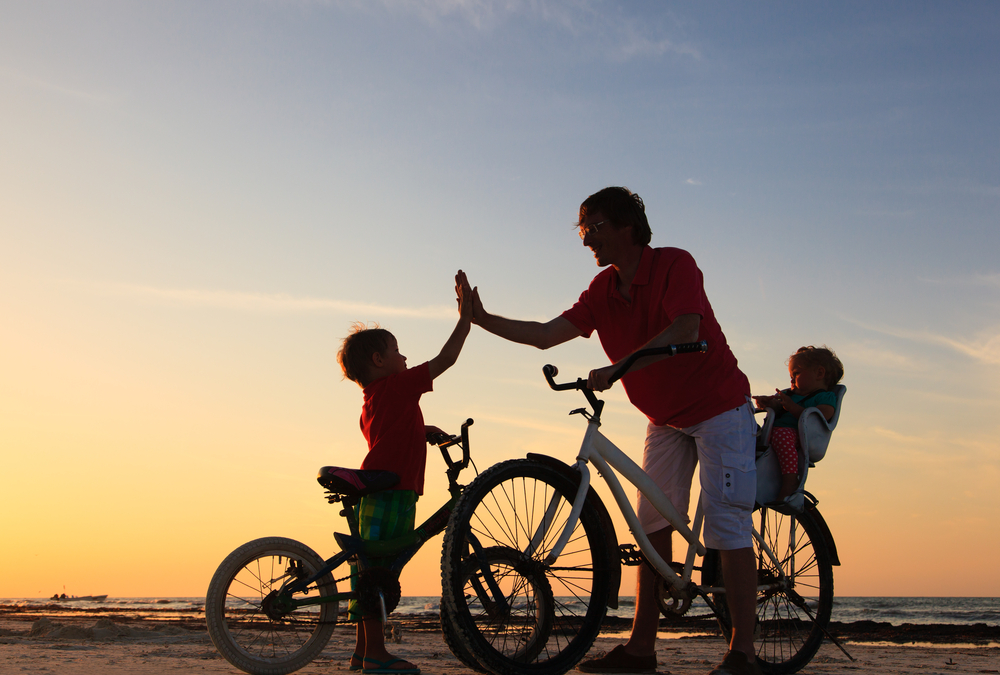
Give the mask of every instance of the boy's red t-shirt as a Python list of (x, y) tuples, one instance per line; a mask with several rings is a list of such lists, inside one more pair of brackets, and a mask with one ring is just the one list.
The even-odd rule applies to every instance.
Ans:
[(389, 470), (400, 476), (400, 482), (392, 489), (399, 490), (414, 490), (418, 495), (422, 495), (426, 460), (426, 442), (423, 418), (419, 405), (421, 395), (432, 390), (432, 381), (429, 371), (429, 363), (425, 362), (419, 366), (376, 380), (363, 389), (364, 402), (360, 423), (361, 429), (369, 445), (369, 451), (360, 468), (367, 470)]

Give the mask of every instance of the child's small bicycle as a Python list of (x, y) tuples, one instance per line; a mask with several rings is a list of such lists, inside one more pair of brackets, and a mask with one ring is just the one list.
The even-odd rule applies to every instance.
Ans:
[[(389, 471), (364, 471), (323, 466), (318, 477), (331, 503), (342, 502), (350, 534), (333, 534), (342, 551), (325, 561), (304, 544), (287, 538), (267, 537), (251, 541), (233, 551), (217, 569), (208, 588), (205, 610), (208, 631), (218, 651), (234, 666), (252, 675), (282, 675), (300, 669), (312, 661), (324, 649), (336, 625), (339, 602), (356, 600), (366, 615), (381, 613), (384, 621), (400, 600), (399, 572), (426, 541), (446, 528), (451, 512), (463, 489), (457, 482), (458, 475), (470, 462), (468, 428), (473, 422), (470, 418), (462, 425), (460, 437), (443, 434), (432, 440), (441, 450), (447, 469), (451, 499), (409, 535), (392, 540), (367, 541), (360, 538), (356, 506), (362, 496), (393, 487), (399, 478)], [(451, 631), (452, 621), (441, 622), (447, 644), (461, 661), (475, 670), (483, 670)], [(335, 579), (332, 573), (348, 560), (356, 563), (355, 591), (338, 592), (337, 583), (351, 579), (351, 574)], [(392, 558), (389, 567), (372, 567), (369, 558)], [(459, 445), (463, 459), (453, 462), (448, 448)], [(488, 568), (485, 574), (495, 592), (501, 592)], [(486, 565), (506, 562), (486, 554)]]
[[(504, 462), (485, 471), (462, 493), (444, 537), (442, 619), (479, 664), (495, 675), (552, 675), (567, 672), (586, 654), (598, 634), (607, 609), (617, 607), (622, 565), (648, 564), (658, 575), (658, 601), (665, 616), (684, 614), (697, 596), (703, 599), (717, 617), (727, 640), (732, 630), (718, 552), (704, 547), (699, 538), (703, 517), (700, 500), (691, 529), (651, 478), (599, 431), (604, 404), (582, 379), (557, 385), (553, 365), (542, 369), (552, 390), (581, 390), (591, 407), (571, 411), (586, 419), (587, 428), (574, 466), (538, 453)], [(754, 551), (758, 566), (756, 645), (758, 663), (766, 674), (795, 673), (812, 659), (827, 632), (833, 601), (833, 566), (839, 564), (834, 540), (811, 495), (801, 492), (796, 502), (761, 507), (754, 517)], [(614, 470), (630, 481), (690, 544), (684, 563), (663, 561), (646, 536)], [(639, 545), (619, 545), (608, 510), (590, 485), (590, 463), (605, 480)], [(642, 350), (632, 358), (707, 350), (705, 342)], [(504, 595), (495, 592), (482, 573), (504, 571)], [(634, 361), (628, 361), (611, 380), (618, 380)], [(701, 572), (701, 585), (692, 580), (695, 569)], [(695, 556), (703, 556), (701, 568), (694, 567)]]

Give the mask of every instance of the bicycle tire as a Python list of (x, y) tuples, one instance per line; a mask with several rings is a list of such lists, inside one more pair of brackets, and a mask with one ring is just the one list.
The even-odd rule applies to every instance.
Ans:
[[(571, 478), (537, 461), (520, 459), (503, 462), (482, 473), (464, 492), (451, 516), (445, 536), (442, 557), (442, 603), (459, 637), (482, 666), (495, 675), (561, 675), (577, 664), (592, 646), (605, 615), (612, 561), (603, 537), (603, 530), (597, 510), (586, 501), (571, 539), (553, 566), (543, 563), (559, 536), (570, 511), (576, 487)], [(471, 547), (475, 539), (488, 559), (500, 557), (497, 551), (508, 551), (519, 559), (516, 565), (504, 565), (503, 572), (514, 566), (516, 574), (496, 579), (508, 601), (522, 592), (521, 603), (511, 602), (509, 613), (496, 612), (495, 603), (483, 599), (485, 581), (477, 588), (469, 588), (481, 564)], [(549, 525), (532, 550), (530, 543), (548, 509)], [(546, 628), (537, 617), (549, 613), (552, 628)]]
[(440, 609), (441, 611), (441, 624), (443, 637), (446, 644), (452, 653), (464, 665), (475, 672), (482, 673), (488, 672), (475, 658), (471, 651), (466, 647), (465, 643), (459, 635), (453, 619), (448, 614), (448, 610), (443, 602)]
[[(785, 515), (763, 507), (755, 517), (759, 521), (758, 533), (780, 562), (780, 572), (771, 559), (762, 552), (759, 542), (755, 538), (754, 551), (758, 569), (758, 586), (773, 584), (771, 588), (758, 590), (756, 607), (755, 648), (759, 667), (769, 675), (788, 675), (798, 672), (812, 660), (822, 644), (825, 629), (830, 620), (833, 602), (833, 575), (832, 562), (822, 531), (808, 511), (793, 515)], [(714, 599), (719, 611), (719, 621), (726, 639), (731, 638), (731, 620), (724, 595), (715, 595)], [(785, 581), (781, 582), (781, 573), (785, 574)], [(718, 578), (722, 580), (721, 569)]]
[[(325, 565), (323, 559), (305, 545), (291, 539), (269, 537), (251, 541), (236, 549), (222, 562), (212, 578), (206, 597), (205, 613), (208, 632), (217, 649), (228, 662), (251, 675), (284, 675), (304, 667), (323, 651), (334, 630), (338, 611), (337, 602), (299, 608), (284, 614), (267, 615), (274, 595), (286, 584), (302, 576), (312, 576)], [(303, 592), (295, 595), (298, 600), (318, 591), (318, 596), (331, 596), (337, 593), (336, 584), (331, 574), (327, 573)]]

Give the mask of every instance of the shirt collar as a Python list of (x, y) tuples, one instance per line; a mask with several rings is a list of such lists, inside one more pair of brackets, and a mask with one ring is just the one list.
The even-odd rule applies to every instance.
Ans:
[[(648, 245), (643, 248), (636, 273), (631, 283), (632, 286), (639, 285), (646, 285), (649, 283), (653, 261), (653, 249)], [(612, 269), (610, 295), (623, 300), (618, 290), (619, 278), (616, 271)]]
[(632, 285), (645, 285), (649, 283), (653, 259), (653, 249), (647, 245), (643, 249), (637, 271), (632, 281)]

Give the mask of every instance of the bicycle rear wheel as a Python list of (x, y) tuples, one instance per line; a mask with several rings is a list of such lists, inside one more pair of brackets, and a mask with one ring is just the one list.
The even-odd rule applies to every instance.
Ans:
[(567, 522), (577, 485), (567, 476), (534, 460), (512, 460), (490, 468), (465, 489), (452, 515), (445, 536), (442, 559), (444, 617), (453, 620), (456, 632), (481, 665), (491, 672), (506, 675), (560, 675), (574, 666), (587, 652), (598, 633), (605, 614), (611, 562), (597, 510), (587, 502), (563, 552), (551, 566), (544, 562)]
[[(754, 548), (758, 568), (757, 617), (755, 644), (757, 659), (762, 671), (771, 675), (786, 675), (797, 672), (810, 662), (820, 647), (832, 613), (833, 595), (833, 574), (831, 558), (821, 530), (809, 512), (793, 515), (785, 515), (763, 507), (755, 517), (760, 540), (755, 539)], [(724, 594), (714, 598), (719, 610), (719, 620), (728, 641), (731, 634), (731, 620)], [(762, 545), (774, 553), (777, 564), (766, 553)]]
[[(278, 593), (289, 583), (312, 576), (326, 564), (315, 552), (299, 542), (287, 538), (270, 537), (252, 541), (233, 551), (222, 563), (213, 576), (207, 593), (205, 611), (208, 632), (218, 651), (234, 666), (253, 675), (286, 675), (309, 664), (325, 647), (335, 627), (338, 610), (337, 602), (283, 610)], [(302, 592), (292, 596), (291, 600), (337, 595), (336, 583), (328, 572)]]

